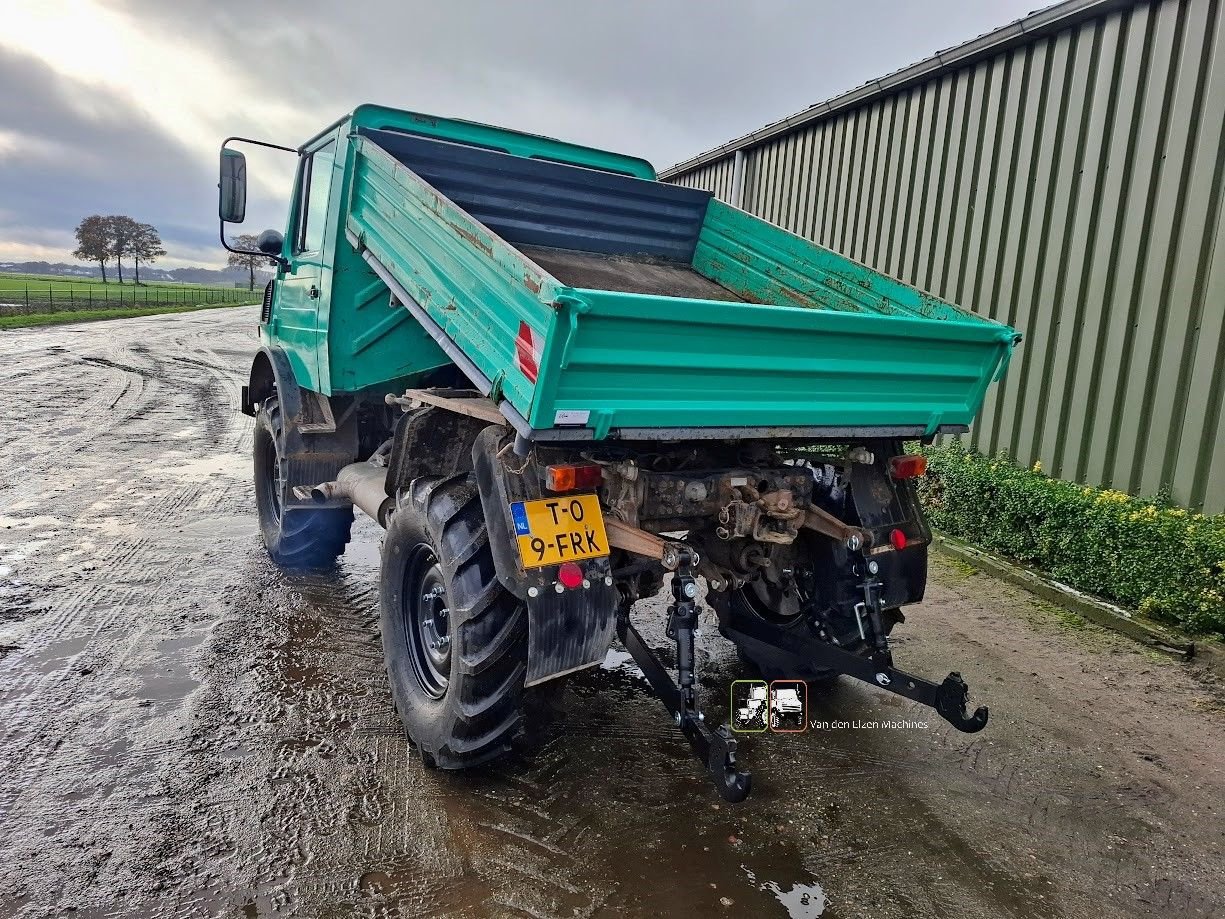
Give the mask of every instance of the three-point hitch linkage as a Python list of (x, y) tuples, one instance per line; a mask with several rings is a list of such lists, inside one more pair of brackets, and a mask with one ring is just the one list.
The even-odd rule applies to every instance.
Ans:
[(751, 774), (738, 768), (736, 762), (736, 742), (727, 725), (720, 725), (712, 731), (705, 725), (705, 717), (698, 707), (695, 665), (695, 643), (699, 614), (697, 601), (698, 585), (695, 568), (699, 561), (698, 554), (687, 545), (677, 549), (678, 565), (672, 577), (673, 602), (670, 606), (666, 635), (676, 642), (677, 677), (675, 683), (664, 665), (646, 644), (629, 619), (629, 603), (623, 604), (618, 617), (618, 633), (622, 642), (644, 674), (699, 758), (703, 761), (721, 796), (730, 802), (744, 801), (751, 789)]
[[(699, 616), (697, 575), (698, 555), (690, 546), (676, 546), (677, 563), (671, 582), (673, 601), (668, 610), (667, 636), (676, 642), (676, 681), (630, 622), (629, 603), (623, 604), (618, 616), (618, 632), (620, 639), (674, 719), (696, 755), (704, 763), (721, 796), (730, 803), (744, 800), (751, 790), (751, 774), (737, 766), (737, 743), (727, 724), (710, 729), (698, 705), (695, 665), (695, 644)], [(969, 689), (959, 673), (950, 673), (939, 685), (894, 667), (883, 620), (882, 583), (870, 572), (861, 584), (864, 600), (855, 607), (861, 636), (873, 649), (866, 657), (855, 654), (819, 637), (792, 630), (784, 630), (766, 620), (739, 618), (721, 631), (739, 645), (761, 644), (801, 662), (845, 674), (930, 707), (960, 731), (974, 734), (988, 723), (988, 708), (980, 705), (971, 716), (967, 711)]]

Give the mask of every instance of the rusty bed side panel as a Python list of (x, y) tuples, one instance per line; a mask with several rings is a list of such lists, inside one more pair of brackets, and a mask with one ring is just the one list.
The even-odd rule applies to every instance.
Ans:
[(347, 227), (361, 249), (367, 249), (388, 271), (521, 413), (530, 412), (534, 386), (515, 365), (515, 341), (522, 321), (544, 341), (549, 338), (557, 321), (552, 307), (561, 289), (554, 279), (367, 138), (355, 138), (354, 176)]
[(698, 271), (750, 301), (866, 315), (903, 316), (946, 321), (990, 321), (954, 305), (717, 200), (710, 201), (693, 264)]

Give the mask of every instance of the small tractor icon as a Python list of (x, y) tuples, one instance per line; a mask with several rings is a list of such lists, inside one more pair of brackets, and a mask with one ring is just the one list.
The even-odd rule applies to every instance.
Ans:
[(792, 686), (780, 686), (770, 687), (770, 730), (788, 729), (801, 732), (804, 728), (805, 711), (804, 701), (801, 697), (799, 685)]
[(745, 731), (764, 730), (766, 726), (768, 691), (766, 683), (750, 686), (748, 695), (743, 701), (743, 705), (736, 709), (736, 724), (737, 730)]

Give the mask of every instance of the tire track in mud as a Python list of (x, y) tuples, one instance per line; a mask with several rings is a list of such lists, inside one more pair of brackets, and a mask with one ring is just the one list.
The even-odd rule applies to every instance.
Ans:
[[(151, 634), (172, 624), (161, 622), (132, 623), (132, 613), (169, 603), (176, 589), (174, 575), (151, 579), (149, 568), (166, 568), (168, 558), (157, 537), (147, 535), (199, 497), (201, 486), (146, 489), (141, 516), (128, 524), (134, 535), (117, 538), (94, 553), (76, 572), (88, 585), (71, 593), (53, 614), (44, 616), (39, 628), (24, 635), (21, 648), (27, 657), (70, 643), (76, 652), (65, 659), (62, 667), (45, 672), (27, 669), (9, 684), (7, 695), (19, 698), (26, 710), (65, 710), (54, 731), (15, 718), (5, 719), (0, 749), (10, 751), (0, 789), (0, 815), (12, 810), (19, 800), (56, 799), (47, 783), (52, 757), (86, 729), (90, 719), (89, 706), (81, 701), (106, 682), (121, 682), (133, 655), (145, 649)], [(168, 380), (165, 362), (148, 356), (144, 346), (108, 348), (105, 356), (82, 355), (80, 363), (119, 371), (140, 384), (134, 389), (127, 385), (116, 398), (99, 386), (100, 397), (89, 404), (92, 426), (71, 436), (46, 450), (41, 467), (49, 470), (54, 464), (77, 465), (78, 450), (87, 440), (95, 452), (120, 431), (122, 442), (138, 445), (156, 444), (164, 433), (152, 398), (158, 387), (145, 385), (146, 381)], [(86, 508), (71, 522), (85, 527), (131, 514), (131, 492), (139, 490), (140, 474), (133, 479), (130, 472), (125, 480), (75, 475), (74, 504), (63, 509)], [(33, 492), (40, 484), (35, 463), (20, 470)], [(224, 426), (226, 415), (219, 406), (209, 406), (209, 416)], [(195, 388), (207, 395), (219, 390), (215, 378)], [(192, 406), (178, 405), (170, 414), (190, 418)], [(39, 392), (46, 392), (45, 380), (30, 380)], [(103, 412), (99, 403), (108, 399), (111, 412)], [(85, 551), (98, 548), (87, 539)], [(217, 440), (218, 424), (209, 432)], [(36, 393), (29, 393), (29, 402), (36, 402)], [(133, 355), (121, 361), (113, 355)]]

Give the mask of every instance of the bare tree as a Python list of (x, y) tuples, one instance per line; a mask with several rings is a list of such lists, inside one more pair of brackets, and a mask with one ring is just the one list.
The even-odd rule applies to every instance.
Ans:
[(149, 224), (137, 224), (137, 230), (131, 251), (135, 264), (135, 284), (140, 285), (139, 272), (141, 260), (150, 264), (166, 254), (156, 228)]
[(139, 234), (139, 224), (131, 218), (125, 215), (112, 215), (105, 218), (109, 229), (112, 256), (116, 259), (119, 283), (123, 284), (122, 261), (124, 256), (131, 255)]
[[(227, 263), (231, 267), (243, 268), (249, 271), (249, 290), (254, 291), (256, 267), (262, 267), (269, 259), (267, 255), (230, 252)], [(258, 236), (251, 234), (242, 234), (230, 239), (230, 244), (236, 248), (251, 250), (257, 250)]]
[(109, 218), (98, 215), (92, 215), (82, 219), (74, 231), (79, 245), (73, 254), (76, 259), (98, 263), (101, 269), (103, 282), (107, 283), (106, 267), (112, 255), (112, 248)]

